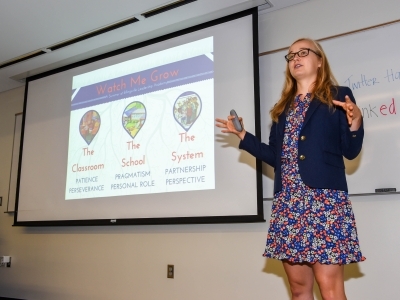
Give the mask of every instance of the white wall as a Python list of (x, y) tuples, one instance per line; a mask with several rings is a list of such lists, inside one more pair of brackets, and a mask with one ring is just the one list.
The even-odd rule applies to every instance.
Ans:
[[(289, 299), (288, 292), (283, 270), (279, 262), (262, 258), (268, 223), (251, 224), (153, 226), (29, 228), (12, 227), (13, 215), (4, 214), (7, 200), (14, 120), (14, 114), (22, 111), (23, 89), (19, 88), (0, 94), (0, 194), (3, 198), (3, 205), (0, 209), (0, 255), (12, 255), (12, 268), (0, 268), (0, 296), (42, 300), (85, 299), (134, 299), (143, 300), (174, 299), (178, 300), (217, 299), (243, 300), (262, 299)], [(397, 215), (400, 210), (399, 196), (359, 197), (352, 199), (358, 227), (362, 250), (367, 259), (364, 263), (348, 265), (345, 270), (348, 299), (397, 299), (397, 271), (400, 267), (400, 258), (397, 254), (400, 247), (400, 238), (397, 230), (400, 226), (400, 219)], [(287, 46), (295, 39), (301, 36), (307, 36), (318, 39), (398, 19), (398, 0), (373, 1), (369, 0), (311, 0), (304, 3), (260, 16), (260, 52), (268, 51)], [(175, 264), (175, 279), (166, 279), (167, 264)], [(269, 216), (271, 203), (264, 202), (265, 216)]]
[(325, 38), (340, 34), (373, 26), (400, 19), (399, 11), (400, 5), (398, 1), (394, 0), (382, 0), (378, 1), (372, 0), (309, 0), (300, 4), (296, 5), (267, 14), (261, 16), (259, 21), (260, 53), (290, 46), (293, 41), (301, 37), (309, 37), (315, 39)]

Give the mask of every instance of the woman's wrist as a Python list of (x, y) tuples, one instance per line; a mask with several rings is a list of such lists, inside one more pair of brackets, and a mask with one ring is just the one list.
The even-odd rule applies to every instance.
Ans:
[(237, 134), (237, 136), (242, 140), (243, 140), (245, 136), (246, 132), (245, 130), (242, 131)]
[(350, 131), (357, 131), (360, 127), (362, 122), (362, 118), (360, 117), (358, 118), (353, 119), (352, 123), (350, 127)]

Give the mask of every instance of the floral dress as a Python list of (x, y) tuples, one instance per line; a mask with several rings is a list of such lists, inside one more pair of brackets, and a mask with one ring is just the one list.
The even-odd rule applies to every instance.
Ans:
[(305, 185), (300, 177), (298, 163), (297, 164), (299, 135), (305, 115), (310, 103), (310, 93), (301, 100), (299, 94), (295, 99), (294, 107), (289, 113), (286, 119), (281, 157), (282, 175), (282, 190), (276, 193), (273, 202), (270, 224), (264, 256), (281, 260), (285, 260), (295, 263), (307, 262), (312, 263), (318, 262), (324, 264), (347, 264), (364, 260), (360, 250), (354, 216), (347, 192), (338, 190), (311, 188)]

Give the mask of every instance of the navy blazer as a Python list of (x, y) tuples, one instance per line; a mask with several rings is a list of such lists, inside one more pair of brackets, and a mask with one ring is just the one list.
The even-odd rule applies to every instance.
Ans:
[[(364, 134), (363, 123), (357, 131), (350, 132), (345, 112), (340, 106), (333, 110), (316, 98), (313, 98), (305, 116), (304, 122), (299, 135), (298, 146), (298, 162), (300, 175), (303, 181), (307, 186), (315, 188), (324, 188), (344, 191), (348, 190), (345, 174), (345, 168), (343, 156), (348, 159), (354, 159), (361, 151)], [(252, 134), (246, 132), (244, 139), (239, 143), (239, 148), (245, 150), (257, 158), (274, 167), (275, 172), (274, 185), (274, 194), (282, 189), (281, 172), (281, 156), (285, 125), (286, 113), (282, 113), (279, 117), (278, 122), (273, 122), (270, 133), (268, 145), (262, 142)], [(351, 91), (348, 87), (337, 87), (337, 94), (332, 98), (344, 102), (347, 94), (355, 104), (355, 100)]]

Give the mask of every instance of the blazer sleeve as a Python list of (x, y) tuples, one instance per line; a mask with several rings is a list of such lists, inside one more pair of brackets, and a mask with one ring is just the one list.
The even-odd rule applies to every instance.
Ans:
[[(362, 147), (364, 135), (363, 119), (360, 128), (356, 131), (350, 131), (346, 116), (346, 112), (340, 107), (341, 111), (340, 117), (341, 131), (341, 143), (342, 155), (346, 158), (350, 160), (356, 158), (360, 152)], [(346, 87), (340, 87), (338, 95), (340, 101), (344, 102), (346, 94), (350, 98), (352, 102), (356, 103), (355, 99), (350, 88)]]
[(262, 143), (259, 139), (252, 134), (247, 131), (244, 138), (239, 144), (239, 148), (246, 151), (255, 157), (270, 165), (275, 168), (276, 166), (276, 157), (277, 153), (276, 146), (276, 136), (277, 126), (276, 122), (273, 122), (270, 133), (269, 140), (269, 144)]

